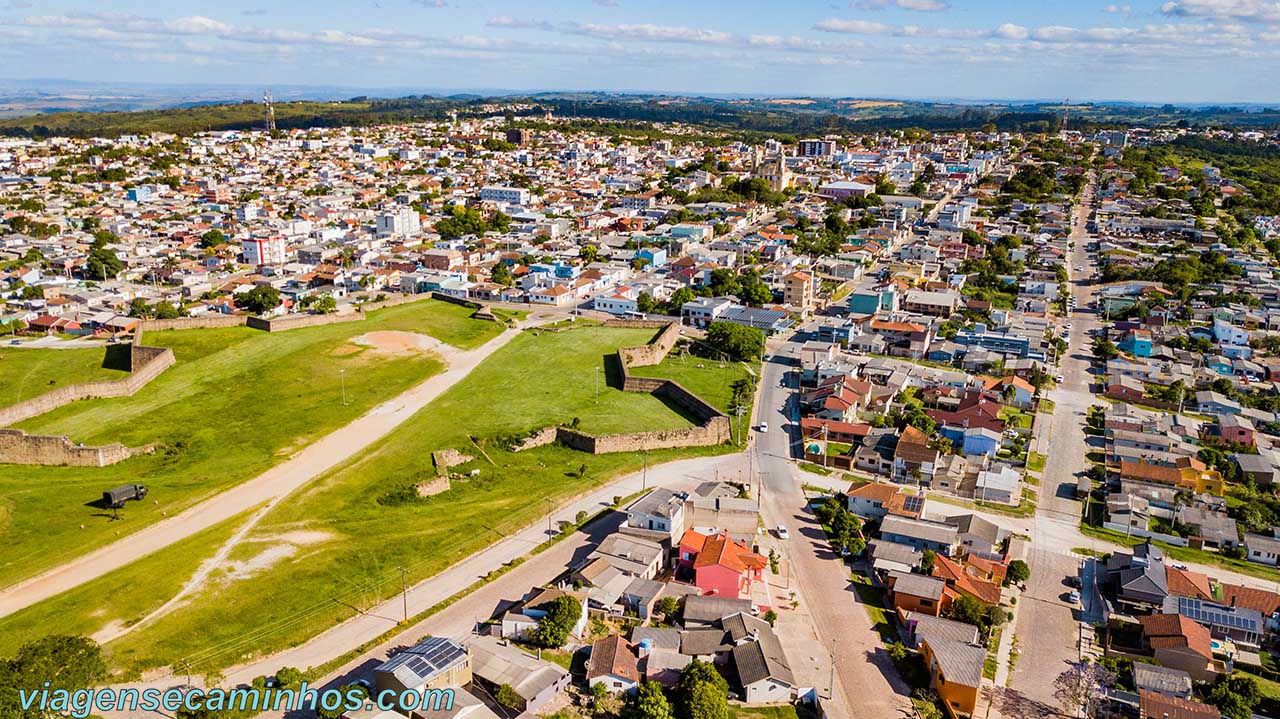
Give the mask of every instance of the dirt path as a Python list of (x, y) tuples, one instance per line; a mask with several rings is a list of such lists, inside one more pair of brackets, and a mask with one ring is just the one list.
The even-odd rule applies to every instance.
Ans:
[(444, 358), (448, 369), (372, 409), (347, 425), (317, 440), (284, 462), (250, 480), (218, 494), (197, 505), (113, 543), (87, 553), (77, 559), (0, 591), (0, 616), (5, 616), (80, 585), (267, 502), (274, 503), (334, 467), (347, 461), (389, 433), (462, 379), (484, 360), (509, 342), (519, 333), (519, 329), (508, 329), (479, 348), (465, 352), (444, 344), (433, 350)]

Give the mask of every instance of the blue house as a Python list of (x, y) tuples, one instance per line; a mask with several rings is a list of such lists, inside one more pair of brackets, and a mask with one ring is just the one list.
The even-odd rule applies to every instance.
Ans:
[(144, 202), (148, 201), (152, 198), (153, 194), (152, 188), (148, 186), (140, 186), (127, 191), (126, 196), (128, 200), (136, 202)]
[(1117, 346), (1123, 352), (1139, 357), (1147, 358), (1152, 356), (1153, 350), (1153, 344), (1150, 332), (1145, 330), (1133, 330), (1125, 335)]
[(937, 430), (939, 434), (952, 442), (954, 446), (960, 447), (963, 454), (967, 456), (986, 455), (993, 458), (1001, 446), (1001, 437), (995, 430), (981, 428), (967, 428), (957, 425), (941, 425)]
[(975, 427), (964, 430), (961, 444), (963, 455), (968, 456), (985, 455), (989, 457), (994, 457), (1001, 446), (1001, 436), (993, 429)]
[(1220, 375), (1229, 376), (1233, 375), (1233, 366), (1232, 362), (1222, 355), (1219, 355), (1210, 357), (1205, 360), (1205, 367), (1212, 370)]
[(848, 303), (850, 313), (857, 315), (868, 315), (875, 314), (880, 311), (890, 312), (898, 310), (898, 297), (894, 288), (884, 290), (867, 290), (857, 291), (851, 294)]
[(557, 278), (564, 279), (575, 279), (581, 274), (581, 268), (574, 266), (558, 262), (553, 265), (554, 270), (554, 274)]
[(644, 261), (649, 265), (656, 267), (664, 266), (668, 260), (667, 250), (653, 247), (644, 247), (636, 253), (636, 258)]

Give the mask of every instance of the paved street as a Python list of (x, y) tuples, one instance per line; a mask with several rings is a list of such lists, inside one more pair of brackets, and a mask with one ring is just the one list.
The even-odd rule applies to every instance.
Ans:
[(764, 364), (758, 401), (759, 419), (767, 422), (772, 429), (764, 434), (757, 433), (755, 449), (763, 490), (767, 524), (786, 526), (791, 536), (789, 556), (794, 570), (793, 586), (812, 614), (821, 643), (833, 648), (836, 665), (834, 703), (826, 705), (830, 715), (838, 717), (898, 717), (910, 712), (909, 691), (897, 675), (864, 608), (859, 604), (852, 588), (848, 566), (829, 549), (819, 525), (805, 507), (806, 501), (801, 491), (801, 473), (790, 460), (792, 437), (788, 432), (789, 391), (779, 385), (788, 367), (776, 361)]

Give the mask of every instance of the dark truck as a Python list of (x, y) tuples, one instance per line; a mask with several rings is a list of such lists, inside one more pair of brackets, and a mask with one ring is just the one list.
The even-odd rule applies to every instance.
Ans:
[(127, 484), (103, 492), (103, 503), (107, 508), (116, 509), (122, 508), (126, 501), (135, 500), (141, 500), (146, 497), (148, 490), (144, 485), (136, 484)]

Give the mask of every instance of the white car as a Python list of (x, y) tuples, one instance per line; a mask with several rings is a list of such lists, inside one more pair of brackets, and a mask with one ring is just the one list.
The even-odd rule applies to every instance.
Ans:
[(763, 422), (758, 426), (758, 431), (762, 433), (767, 433), (768, 429), (768, 422)]
[(776, 533), (777, 537), (781, 540), (789, 540), (789, 532), (785, 526), (779, 525), (776, 529)]
[(1064, 382), (1064, 375), (1060, 374), (1058, 374), (1055, 379), (1056, 382), (1060, 384)]

